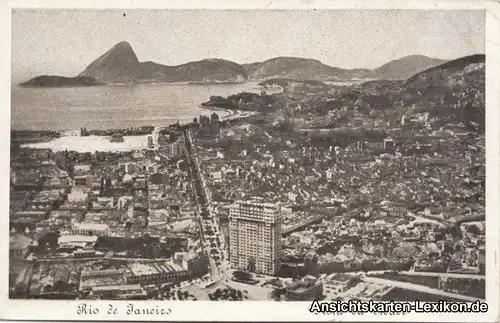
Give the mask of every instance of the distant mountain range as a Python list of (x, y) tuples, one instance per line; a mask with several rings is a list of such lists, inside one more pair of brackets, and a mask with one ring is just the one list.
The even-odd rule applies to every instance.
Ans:
[[(343, 69), (326, 65), (317, 60), (292, 57), (279, 57), (256, 63), (241, 65), (230, 61), (219, 59), (206, 59), (177, 66), (168, 66), (149, 61), (145, 62), (140, 62), (130, 44), (126, 42), (120, 42), (93, 62), (76, 78), (67, 78), (68, 84), (63, 77), (56, 82), (42, 83), (35, 81), (38, 77), (23, 84), (29, 86), (68, 86), (87, 85), (90, 79), (94, 79), (95, 84), (143, 84), (166, 83), (229, 83), (251, 81), (261, 81), (274, 78), (289, 79), (301, 81), (309, 80), (318, 81), (347, 81), (357, 79), (399, 80), (404, 80), (417, 73), (445, 62), (441, 60), (419, 55), (408, 56), (388, 63), (376, 69)], [(77, 83), (83, 81), (82, 85)]]

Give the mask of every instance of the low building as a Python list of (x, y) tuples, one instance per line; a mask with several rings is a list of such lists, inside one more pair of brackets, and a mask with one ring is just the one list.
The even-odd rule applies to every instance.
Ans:
[(326, 277), (324, 284), (324, 293), (328, 299), (333, 299), (339, 296), (349, 289), (357, 285), (361, 280), (360, 276), (356, 276), (340, 273), (341, 274), (336, 274)]
[(78, 248), (93, 247), (96, 242), (98, 238), (97, 236), (79, 235), (62, 235), (58, 238), (58, 242), (59, 248), (70, 249)]
[(123, 270), (112, 269), (109, 269), (105, 270), (83, 270), (81, 273), (81, 281), (84, 281), (90, 279), (98, 278), (115, 277), (119, 277), (123, 275)]
[(129, 284), (125, 285), (119, 285), (97, 286), (92, 288), (92, 292), (95, 296), (108, 297), (115, 297), (119, 295), (124, 294), (132, 295), (134, 294), (139, 295), (143, 295), (145, 292), (139, 284)]
[(76, 250), (72, 253), (73, 257), (78, 258), (94, 257), (96, 256), (96, 252), (94, 249), (90, 248), (82, 248), (84, 249), (80, 249)]
[(125, 274), (125, 279), (128, 284), (154, 284), (159, 283), (172, 282), (181, 280), (187, 276), (187, 270), (177, 264), (170, 262), (145, 264), (137, 263), (133, 263), (129, 265), (129, 270)]
[(101, 286), (120, 285), (124, 283), (123, 270), (111, 269), (105, 270), (82, 270), (80, 277), (80, 282), (79, 287), (80, 291), (88, 291), (96, 287)]
[(44, 209), (46, 210), (21, 211), (14, 213), (14, 215), (10, 217), (13, 221), (21, 219), (25, 219), (36, 222), (42, 221), (47, 219), (49, 214), (50, 214), (50, 209)]
[(109, 231), (108, 225), (104, 224), (96, 223), (75, 223), (72, 230), (74, 234), (83, 235), (107, 236)]

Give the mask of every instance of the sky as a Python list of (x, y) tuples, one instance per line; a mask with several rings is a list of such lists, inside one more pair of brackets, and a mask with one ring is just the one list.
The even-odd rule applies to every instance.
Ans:
[(78, 10), (60, 9), (13, 9), (12, 14), (12, 42), (11, 69), (13, 81), (22, 81), (42, 74), (51, 75), (76, 76), (89, 64), (117, 43), (123, 41), (130, 43), (140, 61), (152, 61), (166, 65), (177, 65), (206, 58), (222, 58), (242, 64), (260, 61), (279, 56), (291, 56), (317, 59), (328, 65), (344, 68), (376, 68), (392, 60), (415, 54), (444, 59), (452, 59), (485, 52), (485, 14), (483, 10), (250, 10), (145, 10), (141, 9), (111, 10), (82, 9)]

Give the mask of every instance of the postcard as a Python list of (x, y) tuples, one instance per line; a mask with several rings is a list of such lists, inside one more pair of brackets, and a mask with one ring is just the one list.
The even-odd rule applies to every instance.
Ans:
[(272, 1), (108, 1), (17, 1), (2, 6), (3, 76), (2, 142), (3, 206), (2, 238), (0, 319), (11, 321), (384, 321), (497, 322), (499, 315), (499, 101), (500, 6), (494, 2), (414, 1)]

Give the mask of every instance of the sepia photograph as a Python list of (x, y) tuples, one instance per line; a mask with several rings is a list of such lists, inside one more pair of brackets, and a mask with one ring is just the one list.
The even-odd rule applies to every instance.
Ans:
[[(113, 314), (115, 300), (127, 315), (167, 319), (177, 303), (240, 302), (242, 311), (248, 303), (299, 304), (309, 314), (315, 302), (329, 304), (395, 301), (401, 302), (468, 303), (494, 307), (487, 296), (498, 292), (498, 279), (490, 285), (486, 254), (499, 246), (487, 243), (486, 170), (486, 9), (301, 9), (49, 8), (13, 7), (11, 13), (10, 100), (10, 153), (4, 151), (10, 170), (8, 212), (3, 246), (9, 246), (8, 262), (8, 299), (28, 313), (32, 304), (75, 304), (72, 315)], [(488, 185), (499, 185), (496, 177)]]

